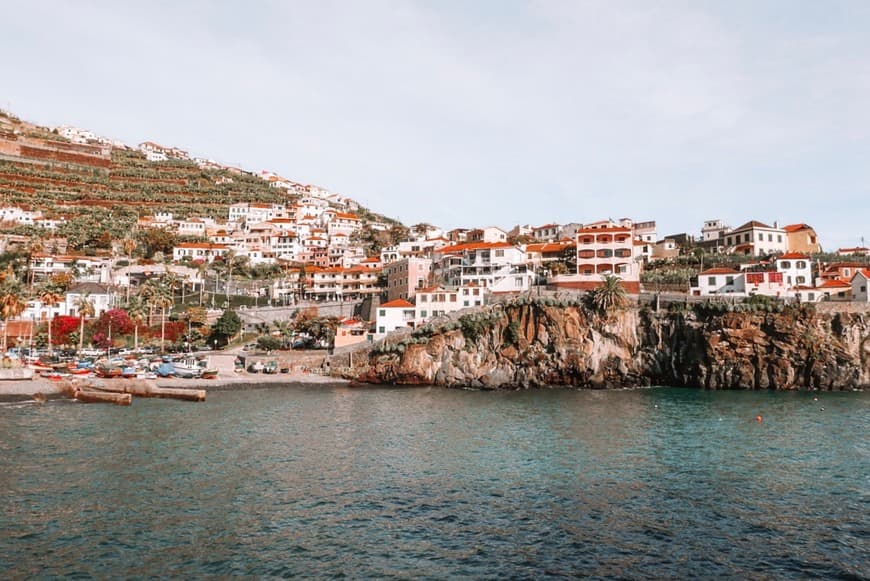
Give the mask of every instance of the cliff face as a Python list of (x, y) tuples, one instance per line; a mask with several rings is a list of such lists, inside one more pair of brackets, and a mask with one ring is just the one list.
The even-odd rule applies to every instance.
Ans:
[(721, 389), (812, 389), (839, 390), (870, 386), (870, 317), (858, 314), (818, 314), (810, 309), (789, 308), (781, 312), (696, 312), (656, 313), (627, 307), (602, 318), (577, 305), (559, 305), (523, 300), (433, 327), (428, 326), (410, 335), (392, 337), (371, 350), (367, 357), (358, 357), (350, 376), (365, 383), (431, 384), (455, 387), (501, 388), (564, 386), (595, 388), (617, 388), (660, 384)]

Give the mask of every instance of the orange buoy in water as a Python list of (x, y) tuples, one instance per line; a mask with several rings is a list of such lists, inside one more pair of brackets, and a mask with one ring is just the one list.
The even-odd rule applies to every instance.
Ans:
[(757, 415), (755, 418), (755, 419), (757, 422), (761, 422), (763, 421), (763, 417), (761, 415)]

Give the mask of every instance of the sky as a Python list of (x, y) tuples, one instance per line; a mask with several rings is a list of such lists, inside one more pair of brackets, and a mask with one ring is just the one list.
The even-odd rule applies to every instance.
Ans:
[(623, 217), (658, 221), (658, 234), (699, 233), (703, 220), (720, 218), (735, 227), (749, 220), (783, 224), (805, 222), (815, 227), (826, 250), (870, 241), (870, 3), (863, 1), (756, 0), (704, 1), (465, 0), (157, 1), (150, 2), (7, 0), (4, 4), (0, 106), (27, 120), (49, 126), (71, 124), (133, 145), (149, 140), (255, 171), (267, 169), (297, 181), (319, 185), (410, 225), (424, 221), (444, 228), (580, 222)]

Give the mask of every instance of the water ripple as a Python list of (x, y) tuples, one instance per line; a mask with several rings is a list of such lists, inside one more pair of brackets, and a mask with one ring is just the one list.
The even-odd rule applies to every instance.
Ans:
[(605, 392), (564, 391), (488, 393), (426, 389), (301, 388), (214, 393), (204, 406), (138, 399), (132, 407), (49, 405), (0, 407), (0, 568), (8, 578), (49, 577), (348, 577), (405, 578), (603, 577), (860, 578), (867, 571), (870, 505), (867, 437), (870, 398), (864, 393), (824, 394), (824, 414), (809, 394), (710, 392), (670, 389)]

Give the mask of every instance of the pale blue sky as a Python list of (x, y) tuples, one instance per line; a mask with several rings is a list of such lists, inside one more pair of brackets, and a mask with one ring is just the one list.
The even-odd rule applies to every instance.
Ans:
[(856, 244), (870, 233), (870, 1), (760, 1), (388, 1), (119, 2), (15, 0), (5, 2), (0, 105), (29, 120), (50, 125), (68, 123), (134, 144), (148, 139), (253, 170), (270, 169), (296, 180), (321, 185), (410, 224), (426, 221), (446, 227), (582, 221), (625, 216), (659, 221), (659, 235), (699, 230), (703, 219), (723, 218), (735, 227), (748, 220), (811, 223), (827, 248)]

